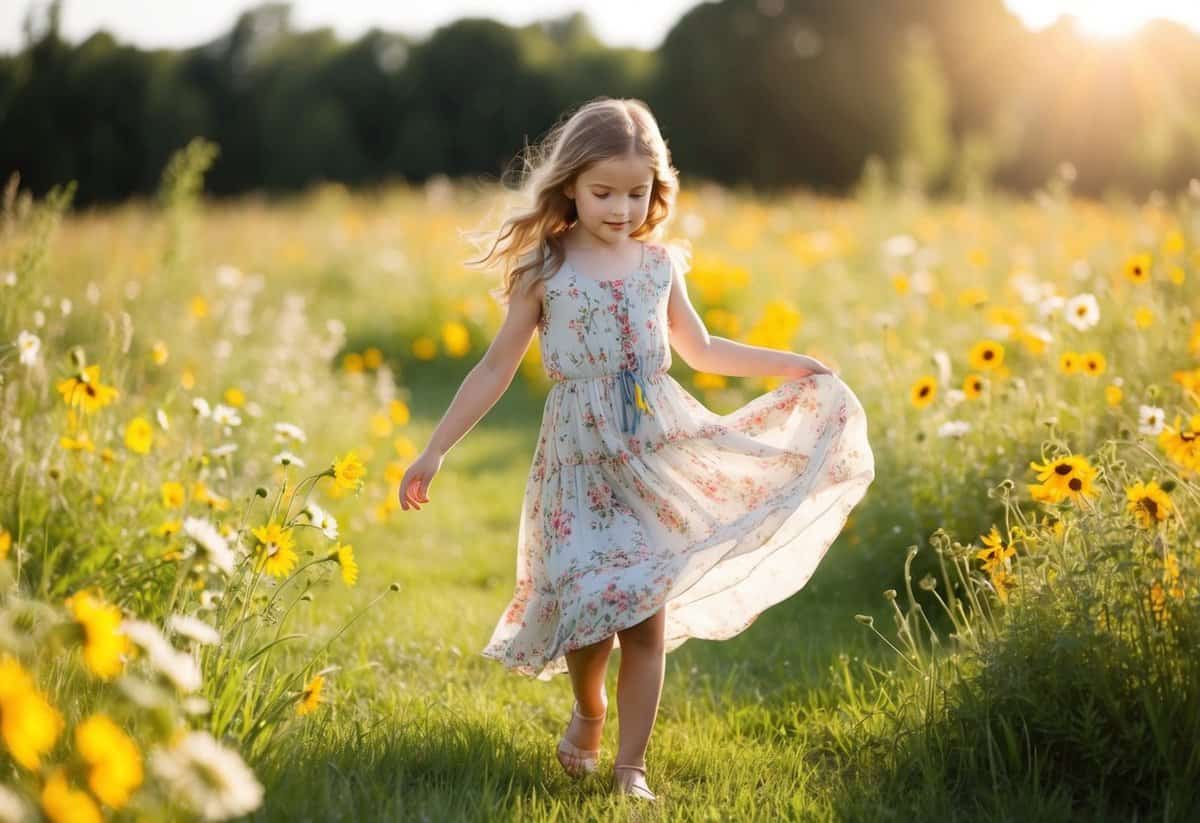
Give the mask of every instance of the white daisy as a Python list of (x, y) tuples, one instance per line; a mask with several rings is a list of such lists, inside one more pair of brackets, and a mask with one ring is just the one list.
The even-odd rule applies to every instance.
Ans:
[(184, 693), (195, 691), (202, 685), (202, 675), (198, 664), (191, 655), (176, 649), (166, 639), (157, 627), (148, 622), (140, 620), (124, 620), (121, 625), (121, 632), (144, 651), (151, 667), (162, 675)]
[(299, 467), (304, 467), (305, 463), (302, 459), (290, 451), (282, 450), (272, 458), (274, 462), (284, 465), (293, 465)]
[(4, 285), (8, 287), (15, 287), (17, 280), (17, 276), (15, 271), (10, 270), (5, 272), (3, 278)]
[(151, 757), (152, 770), (169, 788), (171, 796), (179, 798), (206, 820), (224, 820), (245, 815), (261, 806), (264, 790), (254, 774), (237, 752), (222, 745), (206, 731), (192, 731), (170, 749), (155, 749)]
[(944, 395), (944, 402), (948, 408), (952, 408), (962, 403), (965, 399), (965, 393), (962, 389), (952, 388), (946, 391)]
[(18, 336), (17, 343), (20, 353), (20, 362), (26, 366), (31, 367), (37, 364), (41, 346), (40, 338), (36, 335), (23, 329)]
[(37, 328), (42, 328), (46, 323), (45, 313), (39, 309), (34, 311), (33, 315), (34, 323)]
[(62, 316), (70, 316), (72, 309), (72, 301), (68, 298), (62, 298), (60, 302), (60, 309)]
[(176, 614), (170, 617), (168, 621), (169, 628), (176, 633), (198, 643), (211, 645), (218, 644), (221, 638), (219, 633), (213, 627), (196, 617)]
[(155, 413), (156, 419), (161, 428), (165, 431), (169, 431), (169, 421), (168, 417), (163, 409), (158, 408)]
[(1163, 429), (1165, 422), (1165, 413), (1163, 409), (1146, 405), (1139, 405), (1139, 432), (1148, 435), (1159, 435)]
[(275, 422), (274, 429), (276, 442), (282, 443), (286, 442), (290, 439), (299, 442), (306, 442), (306, 436), (304, 431), (296, 425), (285, 422)]
[(210, 522), (202, 518), (188, 517), (183, 524), (183, 532), (205, 552), (210, 562), (226, 573), (232, 573), (234, 566), (235, 558), (225, 539)]
[(917, 250), (918, 246), (916, 239), (910, 235), (905, 234), (901, 234), (890, 237), (883, 244), (882, 250), (884, 254), (890, 257), (903, 257), (913, 253)]
[(1096, 297), (1088, 292), (1076, 296), (1067, 301), (1063, 309), (1067, 322), (1080, 331), (1084, 331), (1095, 326), (1099, 322), (1100, 316), (1099, 306)]
[(234, 289), (243, 281), (243, 274), (237, 267), (227, 264), (221, 264), (216, 271), (216, 279), (219, 285), (228, 289)]
[(950, 382), (951, 376), (951, 364), (949, 356), (945, 351), (940, 349), (933, 352), (932, 357), (938, 369), (939, 377), (939, 381), (944, 385)]
[(970, 422), (958, 420), (949, 420), (940, 425), (938, 432), (939, 436), (944, 438), (949, 437), (959, 438), (963, 436), (971, 430)]
[(210, 449), (210, 455), (214, 457), (223, 457), (231, 454), (237, 451), (238, 447), (236, 443), (228, 442)]
[(214, 422), (226, 426), (235, 426), (240, 425), (242, 421), (235, 408), (224, 404), (218, 404), (212, 411)]
[(202, 397), (195, 397), (192, 401), (192, 408), (199, 417), (204, 418), (208, 418), (212, 416), (212, 411), (207, 401)]
[(306, 505), (305, 512), (313, 524), (322, 529), (324, 535), (330, 540), (334, 540), (338, 539), (338, 523), (336, 518), (317, 504), (315, 501), (311, 501)]
[(1039, 319), (1044, 320), (1061, 311), (1065, 304), (1065, 299), (1059, 295), (1051, 293), (1043, 297), (1037, 304), (1037, 311)]

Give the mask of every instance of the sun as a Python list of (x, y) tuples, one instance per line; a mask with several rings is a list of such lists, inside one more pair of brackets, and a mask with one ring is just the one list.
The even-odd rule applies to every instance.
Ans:
[(1170, 19), (1195, 27), (1200, 27), (1200, 5), (1193, 0), (1143, 0), (1133, 3), (1120, 0), (1006, 0), (1007, 6), (1030, 27), (1040, 29), (1052, 24), (1063, 14), (1074, 18), (1080, 32), (1095, 39), (1116, 39), (1126, 37), (1138, 31), (1144, 24), (1156, 18)]

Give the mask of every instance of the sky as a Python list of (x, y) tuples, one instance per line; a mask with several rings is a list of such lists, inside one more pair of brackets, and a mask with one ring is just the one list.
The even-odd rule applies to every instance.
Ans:
[[(373, 26), (420, 38), (442, 25), (464, 16), (486, 16), (515, 26), (581, 9), (588, 15), (598, 36), (610, 45), (655, 49), (683, 13), (699, 3), (695, 0), (435, 0), (292, 0), (292, 22), (300, 30), (330, 25), (346, 40), (354, 39)], [(66, 40), (77, 43), (101, 27), (111, 31), (118, 40), (145, 48), (193, 46), (227, 32), (241, 10), (257, 3), (250, 0), (64, 0), (60, 26)], [(1188, 0), (1004, 0), (1033, 29), (1051, 24), (1063, 11), (1077, 14), (1088, 32), (1100, 37), (1121, 35), (1154, 17), (1175, 18), (1200, 32), (1200, 1)], [(42, 8), (46, 0), (0, 0), (0, 52), (17, 52), (23, 41), (22, 22), (31, 3)]]

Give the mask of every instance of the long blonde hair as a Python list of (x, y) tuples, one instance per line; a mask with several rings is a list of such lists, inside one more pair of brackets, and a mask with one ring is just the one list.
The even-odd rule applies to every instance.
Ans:
[[(526, 146), (518, 197), (524, 202), (509, 211), (498, 229), (473, 233), (478, 249), (491, 245), (481, 257), (463, 262), (467, 266), (484, 269), (503, 265), (503, 285), (491, 294), (506, 303), (516, 287), (529, 288), (538, 277), (549, 277), (565, 262), (565, 250), (561, 236), (578, 218), (575, 201), (564, 194), (563, 188), (594, 163), (634, 152), (650, 161), (654, 177), (646, 220), (630, 236), (647, 241), (657, 240), (673, 210), (679, 186), (678, 172), (672, 165), (670, 152), (647, 105), (639, 99), (597, 97), (580, 106), (565, 120), (559, 119), (539, 146)], [(485, 238), (481, 246), (476, 240), (481, 236)]]

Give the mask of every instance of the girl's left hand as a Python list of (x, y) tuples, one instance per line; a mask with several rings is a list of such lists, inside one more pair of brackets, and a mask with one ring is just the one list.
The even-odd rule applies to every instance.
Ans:
[(792, 363), (783, 372), (784, 376), (793, 379), (803, 378), (815, 374), (834, 374), (831, 369), (816, 359), (805, 355), (796, 354)]

